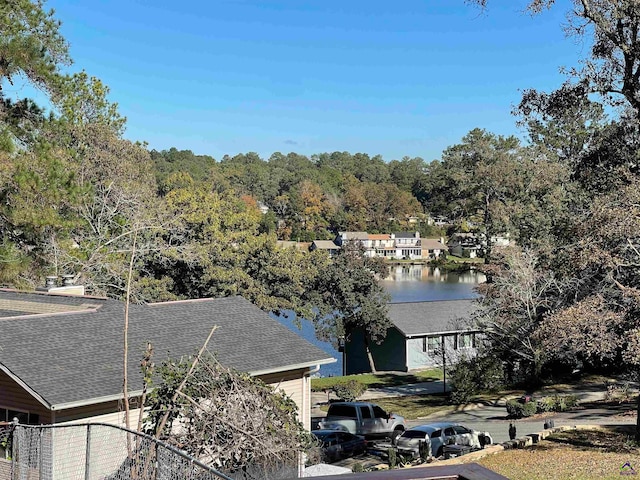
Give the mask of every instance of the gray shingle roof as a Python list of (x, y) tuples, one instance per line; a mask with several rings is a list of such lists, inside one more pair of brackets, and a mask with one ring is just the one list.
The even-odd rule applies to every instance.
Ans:
[(416, 237), (416, 233), (415, 231), (413, 232), (394, 232), (395, 239), (396, 238), (419, 238), (417, 237)]
[(366, 240), (370, 237), (369, 236), (367, 232), (339, 232), (339, 236), (342, 236), (343, 239), (348, 240)]
[(423, 249), (430, 250), (439, 250), (437, 249), (443, 250), (448, 248), (438, 240), (434, 239), (422, 239), (421, 241), (421, 245)]
[(339, 249), (342, 247), (340, 247), (330, 240), (316, 240), (312, 243), (319, 249)]
[(7, 289), (0, 289), (0, 318), (14, 316), (25, 315), (61, 313), (91, 309), (101, 304), (104, 299), (89, 296), (49, 295), (45, 292), (35, 292), (27, 294), (13, 290)]
[[(196, 353), (214, 325), (219, 326), (209, 345), (209, 350), (216, 353), (221, 363), (239, 370), (257, 373), (268, 371), (286, 371), (289, 367), (328, 363), (332, 362), (330, 355), (311, 344), (241, 297), (227, 297), (148, 305), (130, 305), (129, 361), (128, 372), (132, 391), (141, 390), (140, 362), (147, 340), (154, 346), (154, 363), (159, 364), (169, 356), (173, 358)], [(56, 406), (119, 394), (122, 386), (122, 375), (124, 304), (115, 300), (91, 298), (91, 303), (99, 303), (99, 310), (0, 319), (0, 364), (50, 404)], [(0, 298), (18, 298), (30, 300), (38, 295), (23, 293), (9, 293), (0, 291)], [(49, 296), (52, 301), (60, 303), (60, 298), (73, 298)], [(68, 301), (72, 304), (82, 297), (76, 297)]]
[(470, 329), (460, 321), (468, 320), (477, 307), (475, 301), (467, 299), (465, 300), (457, 300), (414, 302), (389, 304), (389, 317), (393, 324), (407, 337), (456, 331)]

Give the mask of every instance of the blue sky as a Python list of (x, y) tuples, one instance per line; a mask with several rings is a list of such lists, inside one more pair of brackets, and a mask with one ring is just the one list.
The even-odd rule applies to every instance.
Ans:
[(485, 13), (459, 0), (365, 0), (219, 0), (215, 1), (115, 0), (49, 0), (46, 4), (63, 23), (62, 32), (70, 43), (74, 66), (102, 79), (111, 89), (111, 98), (128, 119), (126, 138), (148, 142), (150, 148), (165, 149), (173, 146), (220, 158), (225, 154), (254, 151), (266, 158), (275, 151), (308, 154), (339, 150), (382, 155), (386, 161), (408, 155), (433, 160), (470, 130), (478, 126), (499, 134), (519, 133), (510, 112), (525, 87), (550, 90), (562, 84), (559, 66), (574, 66), (587, 47), (565, 38), (561, 27), (569, 0), (561, 0), (552, 10), (534, 19), (523, 13), (524, 0), (493, 0)]

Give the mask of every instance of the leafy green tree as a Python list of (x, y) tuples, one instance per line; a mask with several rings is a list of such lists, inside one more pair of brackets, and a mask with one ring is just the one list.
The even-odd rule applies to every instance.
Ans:
[(0, 16), (4, 19), (0, 26), (0, 92), (3, 92), (5, 80), (11, 84), (14, 77), (21, 75), (28, 79), (33, 85), (49, 93), (55, 92), (59, 78), (60, 67), (71, 63), (67, 43), (60, 33), (60, 23), (54, 16), (54, 11), (44, 11), (44, 0), (14, 0), (0, 5)]
[(213, 169), (216, 163), (213, 157), (206, 155), (196, 155), (190, 150), (178, 150), (172, 147), (168, 150), (159, 151), (151, 150), (150, 155), (154, 163), (156, 178), (161, 189), (165, 189), (164, 184), (168, 176), (175, 172), (183, 172), (188, 173), (195, 181), (202, 181), (211, 179)]
[(549, 160), (556, 160), (575, 169), (580, 159), (590, 148), (596, 140), (597, 134), (603, 129), (606, 119), (603, 106), (589, 99), (584, 84), (577, 84), (565, 83), (561, 88), (548, 94), (534, 89), (524, 90), (520, 103), (514, 112), (520, 118), (519, 123), (527, 128), (527, 133), (532, 144), (539, 148), (537, 154)]
[(387, 303), (391, 300), (387, 292), (379, 285), (378, 277), (386, 277), (387, 267), (380, 258), (365, 257), (361, 243), (347, 242), (327, 267), (320, 269), (309, 292), (309, 303), (314, 306), (314, 314), (312, 318), (318, 338), (330, 341), (337, 345), (339, 339), (344, 338), (348, 341), (351, 333), (358, 329), (363, 330), (371, 371), (377, 372), (370, 350), (371, 342), (381, 342), (386, 336), (387, 331), (391, 326), (387, 311)]
[(396, 160), (389, 162), (388, 166), (390, 177), (390, 182), (394, 184), (400, 189), (408, 192), (412, 192), (416, 183), (420, 181), (425, 175), (427, 170), (427, 164), (422, 158), (418, 157), (412, 158), (405, 156), (400, 161)]
[(279, 187), (276, 179), (270, 175), (268, 164), (255, 153), (251, 152), (246, 154), (239, 154), (233, 157), (225, 155), (221, 161), (219, 167), (222, 174), (227, 178), (231, 185), (231, 187), (240, 193), (246, 193), (251, 195), (255, 198), (262, 201), (266, 199), (275, 197), (279, 192)]
[[(493, 239), (497, 235), (509, 232), (509, 204), (520, 186), (519, 168), (521, 147), (514, 137), (496, 136), (484, 130), (474, 129), (462, 139), (462, 143), (448, 148), (443, 154), (442, 162), (433, 166), (431, 172), (434, 178), (431, 186), (425, 185), (429, 192), (423, 195), (429, 199), (427, 205), (430, 212), (439, 213), (428, 206), (432, 203), (447, 206), (447, 210), (455, 217), (472, 220), (481, 225), (480, 231), (485, 241), (485, 262), (490, 263), (493, 247)], [(444, 195), (438, 200), (438, 195)]]

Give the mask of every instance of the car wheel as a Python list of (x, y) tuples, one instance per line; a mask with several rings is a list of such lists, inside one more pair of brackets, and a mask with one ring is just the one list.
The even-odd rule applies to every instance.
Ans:
[(403, 429), (399, 428), (395, 428), (391, 436), (391, 441), (392, 445), (396, 445), (398, 437), (403, 434)]

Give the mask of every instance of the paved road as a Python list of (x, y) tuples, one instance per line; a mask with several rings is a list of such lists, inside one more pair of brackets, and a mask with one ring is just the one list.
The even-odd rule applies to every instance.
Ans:
[(606, 409), (591, 409), (577, 410), (570, 412), (554, 413), (547, 416), (537, 416), (532, 419), (522, 419), (514, 421), (506, 418), (506, 410), (503, 404), (495, 406), (483, 406), (458, 412), (453, 412), (441, 415), (435, 414), (427, 419), (407, 421), (409, 427), (422, 424), (443, 421), (456, 422), (478, 431), (486, 431), (490, 433), (494, 443), (500, 443), (509, 440), (508, 431), (510, 422), (515, 422), (518, 437), (543, 430), (546, 418), (554, 419), (555, 426), (571, 426), (581, 424), (591, 424), (595, 425), (608, 424), (635, 424), (635, 416), (620, 416), (616, 410)]
[[(443, 381), (439, 380), (433, 381), (380, 388), (370, 388), (358, 399), (365, 400), (374, 400), (380, 398), (384, 398), (414, 395), (422, 395), (438, 393), (442, 393), (445, 391)], [(448, 384), (446, 390), (449, 391)]]

